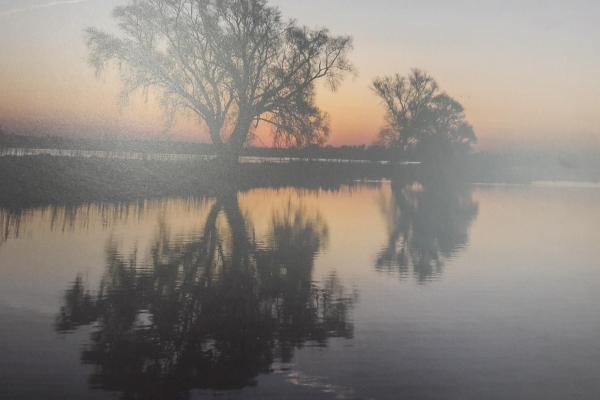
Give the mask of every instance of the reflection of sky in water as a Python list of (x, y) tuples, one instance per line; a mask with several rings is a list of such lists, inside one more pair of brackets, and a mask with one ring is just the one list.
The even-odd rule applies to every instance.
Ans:
[[(309, 345), (296, 351), (290, 364), (273, 364), (274, 375), (260, 377), (258, 386), (237, 394), (240, 398), (274, 398), (284, 392), (301, 399), (300, 393), (325, 398), (367, 398), (382, 399), (439, 397), (527, 398), (560, 399), (579, 393), (588, 398), (600, 390), (596, 379), (600, 357), (596, 341), (600, 323), (597, 311), (600, 271), (597, 267), (600, 192), (594, 188), (514, 187), (477, 187), (472, 197), (479, 210), (468, 228), (468, 241), (449, 257), (443, 257), (441, 268), (434, 281), (420, 282), (414, 274), (377, 268), (377, 257), (389, 242), (390, 214), (384, 211), (393, 199), (389, 184), (347, 187), (339, 191), (255, 190), (239, 195), (240, 208), (257, 241), (266, 243), (273, 216), (292, 205), (304, 208), (308, 221), (320, 216), (327, 227), (327, 244), (316, 255), (312, 278), (319, 283), (334, 272), (344, 288), (358, 292), (350, 317), (354, 326), (353, 339), (333, 338), (326, 347)], [(43, 387), (45, 363), (38, 357), (22, 357), (22, 346), (29, 346), (31, 354), (42, 354), (63, 365), (51, 376), (59, 381), (67, 379), (66, 371), (71, 371), (71, 391), (84, 393), (88, 369), (79, 367), (78, 347), (89, 340), (89, 328), (57, 339), (51, 328), (65, 290), (79, 274), (94, 291), (104, 272), (107, 241), (112, 240), (124, 255), (137, 250), (138, 260), (144, 264), (162, 221), (167, 224), (171, 240), (185, 240), (198, 237), (215, 199), (150, 201), (115, 208), (96, 205), (79, 208), (74, 212), (48, 209), (27, 212), (21, 217), (18, 239), (12, 232), (0, 248), (0, 321), (15, 330), (0, 329), (0, 348), (6, 356), (0, 370), (7, 370), (9, 361), (31, 381)], [(18, 379), (15, 371), (4, 379)], [(442, 215), (437, 222), (449, 223)]]

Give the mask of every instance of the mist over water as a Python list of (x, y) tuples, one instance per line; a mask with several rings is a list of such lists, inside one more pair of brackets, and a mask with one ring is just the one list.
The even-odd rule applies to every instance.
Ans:
[(536, 400), (595, 399), (600, 397), (600, 291), (600, 181), (597, 35), (600, 6), (589, 0), (540, 5), (540, 1), (411, 2), (327, 0), (0, 0), (0, 341), (0, 400), (60, 399), (179, 400), (205, 399), (426, 400)]
[(356, 184), (335, 189), (257, 189), (241, 192), (225, 192), (205, 197), (62, 206), (0, 211), (0, 288), (1, 398), (210, 398), (217, 393), (229, 398), (416, 399), (443, 398), (543, 399), (592, 398), (600, 389), (597, 378), (600, 361), (596, 335), (600, 327), (595, 286), (599, 279), (597, 238), (600, 192), (594, 187), (513, 186), (509, 187), (447, 185), (397, 181), (389, 183)]

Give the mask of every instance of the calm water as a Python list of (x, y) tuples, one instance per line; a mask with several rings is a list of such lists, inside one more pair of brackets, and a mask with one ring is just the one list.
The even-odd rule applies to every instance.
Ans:
[(600, 189), (591, 187), (450, 187), (446, 185), (372, 183), (330, 190), (260, 189), (242, 193), (223, 193), (214, 197), (137, 202), (128, 204), (91, 204), (75, 208), (51, 207), (16, 212), (0, 211), (0, 398), (9, 399), (407, 399), (600, 399)]

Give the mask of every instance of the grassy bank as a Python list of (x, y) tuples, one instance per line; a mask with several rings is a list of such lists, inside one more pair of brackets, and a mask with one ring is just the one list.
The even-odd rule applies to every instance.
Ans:
[[(18, 209), (55, 204), (74, 205), (87, 202), (109, 202), (168, 197), (205, 195), (226, 190), (247, 190), (252, 188), (293, 186), (312, 188), (334, 188), (359, 180), (404, 177), (414, 174), (423, 175), (434, 174), (438, 180), (448, 180), (448, 172), (452, 177), (453, 168), (436, 168), (429, 164), (421, 166), (395, 166), (372, 163), (362, 164), (301, 161), (284, 164), (243, 164), (234, 169), (224, 169), (214, 161), (115, 160), (96, 158), (58, 157), (41, 155), (20, 157), (0, 157), (0, 207)], [(471, 182), (527, 183), (536, 180), (573, 180), (600, 181), (600, 169), (592, 165), (573, 165), (553, 160), (531, 163), (519, 163), (512, 160), (498, 160), (478, 157), (474, 159), (460, 176)]]
[(213, 161), (160, 161), (87, 159), (45, 156), (25, 157), (0, 157), (0, 207), (25, 208), (49, 204), (74, 204), (86, 202), (118, 201), (175, 196), (205, 195), (224, 190), (244, 190), (256, 187), (282, 187), (291, 185), (305, 187), (333, 187), (363, 179), (376, 179), (390, 176), (392, 167), (372, 164), (340, 164), (309, 162), (301, 162), (286, 164), (244, 164), (233, 170), (225, 170)]

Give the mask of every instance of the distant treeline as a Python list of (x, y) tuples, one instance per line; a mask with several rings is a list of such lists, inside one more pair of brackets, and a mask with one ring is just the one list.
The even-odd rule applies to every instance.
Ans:
[(596, 150), (582, 151), (536, 151), (515, 149), (510, 151), (494, 152), (481, 152), (473, 154), (469, 163), (469, 172), (470, 180), (474, 182), (513, 183), (523, 183), (535, 181), (577, 181), (600, 182), (600, 155)]
[[(600, 181), (600, 156), (594, 148), (588, 151), (535, 151), (516, 149), (493, 152), (474, 152), (463, 165), (464, 170), (473, 182), (528, 182), (536, 180), (549, 180)], [(152, 153), (214, 155), (215, 151), (214, 146), (210, 144), (154, 140), (106, 138), (74, 138), (47, 136), (42, 137), (11, 134), (4, 134), (0, 132), (0, 148), (42, 148), (46, 149)], [(376, 161), (389, 160), (398, 160), (397, 153), (379, 146), (310, 146), (302, 149), (290, 148), (267, 148), (251, 147), (244, 150), (243, 155), (265, 157), (290, 157), (312, 159), (331, 159)]]
[[(161, 140), (136, 139), (124, 138), (73, 138), (50, 136), (31, 136), (12, 134), (0, 134), (0, 147), (9, 148), (79, 150), (97, 151), (155, 153), (212, 155), (216, 154), (216, 149), (212, 144)], [(318, 158), (379, 161), (391, 159), (392, 151), (379, 146), (342, 146), (338, 147), (313, 145), (303, 148), (281, 148), (249, 147), (243, 150), (242, 156), (279, 157)]]

